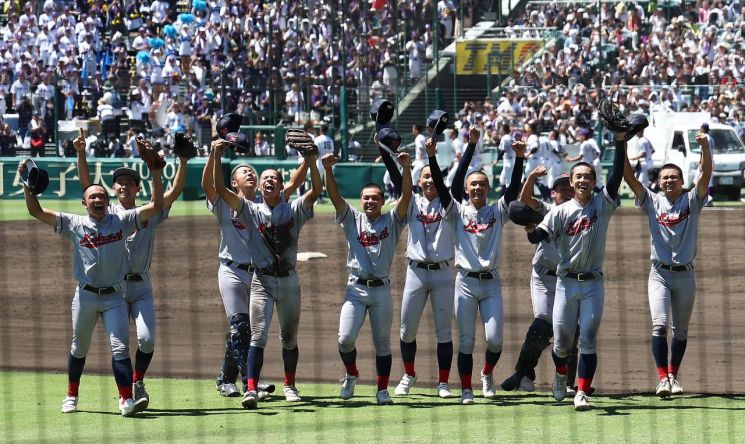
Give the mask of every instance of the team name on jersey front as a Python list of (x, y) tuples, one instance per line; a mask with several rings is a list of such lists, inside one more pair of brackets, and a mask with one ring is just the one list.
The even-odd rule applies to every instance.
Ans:
[(492, 216), (487, 222), (483, 223), (479, 223), (474, 219), (468, 221), (463, 227), (466, 232), (474, 234), (479, 233), (486, 231), (490, 229), (494, 226), (496, 222), (496, 218)]
[(120, 241), (123, 239), (123, 234), (121, 229), (117, 233), (105, 234), (100, 233), (92, 236), (86, 233), (79, 243), (82, 247), (91, 248), (96, 248), (109, 243)]
[(669, 213), (665, 213), (659, 214), (656, 218), (657, 222), (661, 225), (669, 228), (674, 226), (685, 221), (689, 217), (690, 213), (690, 208), (686, 208), (684, 211), (678, 214)]
[(590, 229), (597, 220), (597, 214), (595, 211), (590, 217), (583, 215), (579, 218), (573, 220), (568, 223), (565, 233), (568, 236), (574, 236), (579, 234)]
[(372, 246), (378, 245), (384, 239), (388, 238), (389, 234), (388, 227), (385, 227), (379, 235), (375, 233), (371, 233), (366, 231), (362, 231), (356, 240), (365, 248)]

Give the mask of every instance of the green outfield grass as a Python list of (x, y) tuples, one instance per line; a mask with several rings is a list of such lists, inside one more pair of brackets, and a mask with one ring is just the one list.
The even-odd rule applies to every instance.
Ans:
[(66, 390), (66, 376), (61, 374), (2, 372), (0, 376), (0, 404), (4, 413), (0, 417), (0, 442), (251, 442), (255, 439), (261, 443), (294, 442), (513, 442), (521, 443), (636, 442), (742, 442), (745, 431), (743, 416), (745, 397), (702, 396), (690, 395), (663, 402), (652, 395), (629, 395), (599, 396), (592, 398), (593, 411), (579, 413), (572, 410), (571, 401), (556, 402), (547, 394), (500, 393), (493, 402), (478, 397), (474, 406), (459, 406), (456, 399), (444, 400), (435, 397), (433, 389), (414, 389), (411, 398), (395, 398), (394, 406), (376, 406), (373, 386), (359, 385), (356, 398), (346, 401), (338, 399), (338, 386), (326, 384), (299, 384), (302, 402), (290, 404), (276, 396), (272, 401), (260, 403), (258, 411), (242, 410), (239, 398), (222, 398), (216, 393), (212, 380), (147, 379), (147, 388), (151, 397), (150, 408), (137, 417), (124, 419), (118, 415), (116, 392), (112, 377), (84, 376), (81, 384), (79, 410), (76, 414), (63, 414), (58, 411)]

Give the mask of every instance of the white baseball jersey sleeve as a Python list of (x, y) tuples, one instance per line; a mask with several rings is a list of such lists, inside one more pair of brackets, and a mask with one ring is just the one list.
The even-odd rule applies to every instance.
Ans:
[(99, 222), (87, 215), (83, 216), (59, 212), (56, 218), (55, 232), (71, 240), (73, 245), (73, 275), (78, 282), (98, 287), (107, 287), (112, 286), (122, 281), (128, 270), (128, 265), (125, 242), (126, 238), (142, 227), (138, 209), (134, 209), (115, 214), (109, 213)]
[(612, 199), (604, 188), (601, 193), (594, 195), (585, 207), (574, 199), (552, 209), (538, 226), (549, 234), (549, 240), (556, 240), (560, 257), (557, 273), (568, 272), (578, 273), (601, 272), (604, 260), (607, 234), (610, 219), (615, 210), (620, 206), (620, 198)]
[(647, 213), (651, 236), (651, 259), (653, 263), (661, 263), (667, 265), (686, 265), (692, 262), (695, 258), (697, 250), (697, 234), (701, 211), (706, 202), (707, 196), (699, 196), (696, 188), (682, 194), (676, 201), (672, 202), (665, 197), (649, 192), (645, 187), (642, 197), (634, 202), (638, 208)]
[(395, 208), (372, 221), (363, 213), (353, 208), (347, 204), (343, 214), (337, 216), (336, 220), (342, 227), (349, 249), (347, 260), (347, 268), (350, 274), (366, 279), (384, 278), (389, 276), (391, 266), (400, 234), (408, 220), (399, 218)]

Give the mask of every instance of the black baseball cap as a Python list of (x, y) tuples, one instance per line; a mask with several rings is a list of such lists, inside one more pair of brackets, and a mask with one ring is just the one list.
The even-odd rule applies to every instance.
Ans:
[(392, 128), (383, 128), (377, 133), (377, 137), (378, 143), (389, 149), (395, 153), (399, 147), (401, 143), (401, 138), (399, 133), (396, 129)]
[(447, 112), (440, 110), (434, 110), (429, 116), (427, 120), (427, 126), (432, 132), (436, 136), (442, 134), (446, 128), (449, 121), (449, 115)]
[(378, 125), (382, 126), (388, 124), (392, 120), (394, 113), (394, 105), (388, 100), (379, 98), (374, 101), (370, 109), (370, 115), (373, 121)]
[(115, 184), (117, 178), (122, 175), (127, 175), (132, 177), (135, 181), (138, 186), (140, 182), (140, 177), (139, 173), (135, 170), (127, 167), (120, 167), (115, 170), (113, 174), (112, 180)]
[(241, 153), (250, 151), (250, 144), (246, 135), (241, 132), (229, 132), (222, 138), (232, 146), (236, 151)]
[(563, 183), (569, 183), (570, 181), (570, 175), (566, 173), (563, 173), (556, 178), (552, 186), (552, 190), (555, 190), (557, 186)]
[(228, 133), (232, 133), (240, 131), (240, 127), (242, 122), (242, 115), (235, 113), (229, 113), (222, 116), (218, 121), (216, 125), (216, 130), (219, 136), (222, 137)]

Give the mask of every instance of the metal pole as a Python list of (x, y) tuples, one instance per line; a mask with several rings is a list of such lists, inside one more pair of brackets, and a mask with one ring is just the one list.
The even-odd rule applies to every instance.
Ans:
[[(341, 148), (341, 155), (342, 161), (348, 161), (348, 144), (349, 140), (348, 127), (346, 87), (346, 66), (345, 33), (342, 27), (341, 32), (342, 38), (340, 62), (342, 67), (342, 71), (340, 91), (340, 126)], [(341, 23), (343, 24), (344, 18), (344, 9), (341, 7), (340, 12)]]
[(457, 101), (457, 50), (454, 56), (452, 64), (453, 68), (453, 105), (452, 112), (454, 113), (458, 110)]
[(492, 59), (491, 57), (487, 57), (487, 71), (486, 82), (487, 94), (490, 95), (492, 90)]
[(435, 60), (435, 67), (436, 65), (435, 74), (435, 108), (440, 110), (441, 106), (441, 93), (439, 85), (439, 47), (438, 49), (439, 41), (439, 28), (437, 18), (437, 10), (436, 6), (433, 10), (433, 49)]

